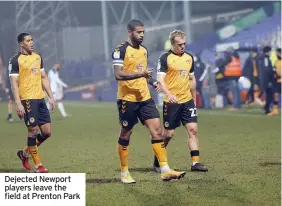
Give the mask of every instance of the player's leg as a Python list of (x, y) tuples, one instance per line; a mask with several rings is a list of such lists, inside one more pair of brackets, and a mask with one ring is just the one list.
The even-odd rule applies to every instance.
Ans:
[(155, 104), (153, 100), (151, 99), (149, 100), (141, 103), (138, 116), (142, 123), (146, 125), (150, 132), (152, 139), (151, 141), (153, 150), (158, 160), (160, 166), (161, 174), (162, 172), (161, 177), (164, 181), (168, 181), (172, 179), (179, 179), (185, 176), (185, 172), (178, 172), (170, 169), (167, 159), (167, 154), (164, 142), (163, 132), (162, 130), (160, 116)]
[(267, 88), (265, 91), (266, 102), (264, 107), (265, 113), (266, 114), (270, 113), (270, 107), (273, 101), (273, 93), (272, 88)]
[(136, 183), (136, 182), (131, 176), (129, 172), (128, 164), (129, 146), (130, 137), (132, 133), (132, 129), (128, 129), (121, 127), (118, 142), (118, 146), (117, 146), (120, 162), (121, 175), (121, 179), (122, 183), (130, 184), (132, 183)]
[[(38, 147), (51, 136), (51, 123), (46, 123), (44, 124), (39, 126), (40, 131), (38, 131), (36, 138), (36, 143), (37, 147)], [(23, 149), (25, 155), (28, 155), (29, 154), (29, 150), (27, 146), (26, 148)]]
[[(164, 129), (164, 133), (163, 135), (165, 147), (167, 147), (167, 146), (169, 142), (172, 138), (174, 134), (175, 129), (181, 125), (181, 105), (179, 104), (169, 104), (165, 102), (163, 104), (163, 115)], [(155, 171), (159, 172), (160, 171), (159, 166), (160, 168), (157, 157), (155, 155), (154, 163), (154, 167)]]
[(269, 114), (268, 112), (268, 116), (275, 116), (279, 114), (278, 108), (279, 100), (279, 94), (281, 94), (281, 83), (275, 83), (274, 86), (274, 94), (273, 109)]
[(119, 156), (120, 161), (121, 177), (121, 182), (127, 184), (136, 183), (136, 182), (131, 176), (129, 172), (128, 163), (129, 147), (129, 143), (132, 132), (132, 130), (135, 124), (138, 123), (136, 112), (137, 104), (139, 103), (125, 101), (123, 100), (118, 100), (117, 103), (119, 114), (119, 121), (121, 126), (120, 133), (118, 139), (118, 143), (117, 148)]
[(191, 171), (200, 171), (207, 172), (208, 170), (204, 164), (200, 163), (199, 139), (198, 133), (197, 118), (197, 110), (192, 99), (184, 104), (184, 107), (182, 113), (182, 124), (184, 125), (188, 135), (188, 146), (190, 150), (191, 159), (192, 159)]
[[(42, 100), (38, 100), (38, 120), (39, 130), (36, 136), (36, 145), (39, 146), (48, 138), (51, 136), (51, 120), (49, 111), (47, 107), (47, 105), (43, 99)], [(28, 148), (25, 148), (24, 151), (28, 153)]]
[(260, 93), (261, 95), (260, 89), (258, 84), (254, 84), (254, 100), (257, 104), (262, 105), (263, 105), (263, 103), (261, 99), (260, 98)]
[(12, 114), (13, 112), (13, 107), (14, 101), (10, 99), (8, 101), (8, 115), (7, 120), (11, 122), (13, 122)]
[(13, 94), (11, 89), (10, 87), (8, 94), (8, 115), (7, 120), (11, 122), (13, 121), (12, 114), (13, 113), (14, 99)]
[(34, 126), (30, 126), (29, 128), (28, 126), (28, 145), (29, 153), (31, 156), (35, 165), (35, 172), (38, 173), (48, 173), (48, 170), (42, 165), (38, 149), (38, 146), (36, 145), (37, 135), (39, 131), (39, 127), (38, 126), (32, 127)]
[(62, 100), (57, 100), (56, 103), (57, 101), (58, 108), (61, 114), (64, 118), (67, 117), (71, 116), (66, 113), (64, 105)]
[(40, 131), (41, 132), (37, 134), (37, 144), (38, 146), (42, 144), (48, 138), (51, 136), (51, 119), (50, 114), (45, 101), (44, 99), (40, 99), (42, 100), (38, 100), (39, 104), (39, 112), (38, 119)]
[[(30, 166), (28, 162), (28, 155), (30, 154), (34, 162), (36, 170), (35, 171), (39, 173), (45, 173), (49, 171), (41, 164), (38, 148), (39, 144), (40, 146), (40, 142), (42, 142), (40, 134), (40, 129), (38, 125), (42, 125), (43, 123), (41, 122), (50, 123), (50, 116), (48, 120), (48, 118), (49, 112), (45, 103), (45, 101), (43, 106), (41, 102), (45, 100), (26, 100), (22, 102), (25, 109), (25, 113), (24, 120), (28, 128), (28, 143), (27, 147), (22, 150), (18, 151), (18, 155), (22, 161), (23, 166), (27, 169), (29, 170)], [(44, 110), (43, 112), (41, 111)]]
[[(169, 142), (172, 138), (174, 134), (175, 130), (174, 129), (170, 130), (164, 129), (163, 134), (163, 138), (165, 147), (167, 147), (167, 146)], [(159, 173), (161, 172), (160, 170), (160, 166), (157, 156), (154, 156), (154, 162), (153, 167), (155, 171)]]
[(68, 117), (71, 116), (67, 114), (65, 110), (65, 108), (63, 102), (63, 93), (62, 89), (57, 89), (56, 93), (55, 91), (55, 95), (54, 97), (58, 105), (58, 108), (62, 116), (65, 118), (66, 117)]

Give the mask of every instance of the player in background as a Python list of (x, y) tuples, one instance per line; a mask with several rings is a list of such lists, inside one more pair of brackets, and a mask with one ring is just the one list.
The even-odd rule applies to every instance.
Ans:
[(151, 78), (152, 74), (152, 70), (147, 68), (148, 52), (146, 48), (142, 44), (145, 30), (142, 22), (138, 20), (131, 20), (127, 26), (129, 40), (117, 46), (112, 54), (114, 71), (116, 79), (118, 83), (117, 103), (119, 114), (119, 119), (121, 127), (118, 142), (118, 151), (120, 160), (121, 174), (121, 182), (130, 184), (136, 182), (131, 176), (128, 169), (129, 142), (131, 137), (134, 125), (138, 123), (138, 118), (148, 129), (152, 137), (151, 141), (153, 150), (160, 164), (161, 177), (164, 181), (168, 181), (172, 179), (179, 179), (185, 175), (185, 172), (178, 172), (171, 169), (168, 164), (166, 150), (164, 146), (160, 116), (155, 104), (149, 92), (148, 83), (158, 89), (157, 81)]
[[(1, 56), (1, 53), (0, 56), (0, 96), (1, 94), (1, 89), (4, 93), (5, 91), (5, 87), (6, 89), (5, 84), (5, 71), (3, 63)], [(1, 99), (1, 95), (0, 97)]]
[(279, 100), (279, 95), (281, 95), (281, 75), (282, 71), (281, 62), (281, 48), (278, 48), (276, 51), (277, 56), (277, 60), (276, 60), (273, 68), (274, 70), (274, 83), (273, 87), (274, 93), (273, 110), (269, 113), (268, 112), (268, 116), (275, 116), (279, 114), (278, 108)]
[[(68, 86), (61, 80), (59, 76), (60, 64), (55, 64), (52, 69), (48, 72), (48, 77), (53, 95), (55, 100), (58, 104), (58, 108), (60, 112), (63, 117), (68, 117), (71, 116), (67, 114), (64, 107), (63, 102), (63, 88), (67, 88)], [(48, 102), (47, 107), (48, 105), (48, 109), (50, 109), (50, 106)]]
[(5, 91), (6, 95), (7, 93), (8, 99), (8, 114), (7, 121), (12, 122), (14, 121), (12, 116), (13, 110), (13, 109), (15, 102), (14, 97), (12, 91), (11, 84), (9, 76), (9, 72), (7, 72), (6, 78)]
[(45, 96), (44, 89), (49, 97), (49, 103), (53, 112), (55, 108), (55, 102), (50, 87), (47, 75), (44, 70), (42, 57), (38, 54), (34, 52), (34, 45), (32, 36), (27, 33), (22, 33), (18, 35), (17, 41), (20, 47), (20, 52), (11, 58), (9, 62), (9, 73), (14, 97), (16, 104), (18, 116), (24, 119), (28, 132), (27, 143), (27, 147), (18, 151), (17, 155), (21, 159), (23, 167), (29, 171), (31, 167), (28, 160), (30, 154), (35, 165), (35, 172), (40, 173), (46, 173), (49, 171), (42, 165), (37, 147), (42, 144), (47, 138), (51, 136), (51, 121), (49, 111), (44, 99)]
[[(199, 148), (199, 142), (197, 122), (196, 95), (196, 80), (194, 74), (194, 63), (193, 56), (185, 51), (186, 39), (185, 33), (179, 30), (177, 30), (170, 33), (169, 39), (170, 39), (172, 47), (170, 51), (166, 52), (159, 57), (158, 64), (158, 80), (160, 83), (165, 96), (163, 106), (163, 118), (165, 131), (164, 132), (165, 136), (164, 141), (166, 147), (173, 136), (176, 128), (180, 126), (182, 123), (186, 130), (188, 135), (188, 147), (189, 147), (192, 160), (191, 171), (209, 171), (204, 165), (200, 163), (199, 156), (200, 155)], [(154, 166), (155, 170), (159, 172), (159, 161), (155, 156)]]
[(0, 55), (0, 87), (5, 93), (8, 97), (8, 114), (7, 121), (12, 122), (13, 122), (12, 114), (13, 110), (14, 99), (13, 98), (13, 94), (12, 94), (10, 82), (8, 70), (7, 72), (5, 68), (2, 59)]

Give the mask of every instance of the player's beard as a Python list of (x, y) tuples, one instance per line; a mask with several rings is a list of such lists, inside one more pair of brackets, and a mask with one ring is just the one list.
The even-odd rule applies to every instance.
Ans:
[(131, 40), (134, 45), (138, 46), (144, 41), (142, 40), (138, 40), (138, 39), (134, 37), (133, 36)]

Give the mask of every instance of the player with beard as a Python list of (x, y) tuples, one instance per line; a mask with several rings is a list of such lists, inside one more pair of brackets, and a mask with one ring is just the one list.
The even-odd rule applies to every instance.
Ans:
[(161, 177), (164, 181), (168, 181), (172, 179), (179, 179), (185, 175), (185, 172), (174, 171), (168, 167), (166, 150), (164, 144), (160, 116), (155, 104), (149, 92), (148, 83), (151, 84), (158, 92), (160, 89), (158, 82), (151, 78), (152, 74), (152, 70), (147, 68), (148, 52), (146, 48), (141, 44), (144, 37), (144, 24), (138, 20), (132, 20), (127, 24), (128, 36), (128, 40), (117, 46), (112, 54), (113, 62), (113, 67), (116, 79), (118, 83), (117, 103), (119, 114), (119, 119), (121, 127), (118, 139), (118, 151), (120, 159), (121, 175), (121, 182), (129, 184), (137, 182), (131, 177), (128, 168), (129, 141), (134, 125), (138, 123), (138, 118), (148, 129), (152, 137), (152, 147), (157, 158), (160, 164)]

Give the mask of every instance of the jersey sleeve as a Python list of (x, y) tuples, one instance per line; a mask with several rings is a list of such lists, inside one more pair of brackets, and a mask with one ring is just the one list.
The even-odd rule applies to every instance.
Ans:
[(40, 57), (40, 71), (44, 71), (45, 69), (44, 70), (43, 60), (42, 56), (39, 54), (38, 54)]
[(191, 68), (189, 72), (189, 75), (192, 76), (194, 75), (194, 60), (192, 55), (191, 54), (192, 59), (192, 63)]
[(166, 73), (168, 68), (167, 67), (167, 58), (168, 54), (166, 53), (165, 53), (161, 55), (158, 60), (157, 72), (160, 73), (164, 73), (164, 74)]
[(113, 52), (112, 54), (113, 64), (114, 65), (116, 65), (123, 66), (125, 55), (126, 50), (124, 45), (122, 44), (118, 46), (117, 46)]
[(19, 69), (18, 58), (17, 56), (12, 58), (11, 58), (9, 62), (8, 68), (9, 72), (9, 76), (18, 76), (19, 74)]

